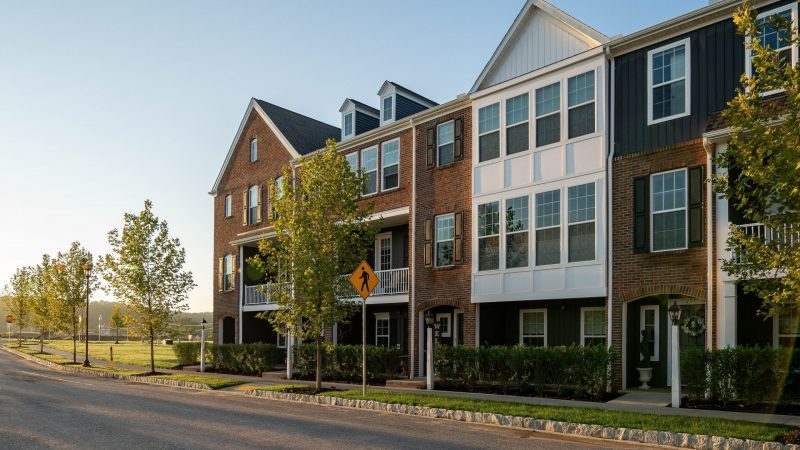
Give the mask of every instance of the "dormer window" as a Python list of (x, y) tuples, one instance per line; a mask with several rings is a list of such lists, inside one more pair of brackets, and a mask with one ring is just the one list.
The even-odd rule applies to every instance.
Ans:
[(254, 162), (257, 161), (257, 138), (253, 138), (250, 142), (250, 162)]
[(353, 134), (353, 112), (344, 115), (343, 124), (344, 135), (345, 137), (350, 136)]
[(382, 100), (382, 121), (387, 122), (392, 121), (394, 118), (393, 99), (392, 95)]

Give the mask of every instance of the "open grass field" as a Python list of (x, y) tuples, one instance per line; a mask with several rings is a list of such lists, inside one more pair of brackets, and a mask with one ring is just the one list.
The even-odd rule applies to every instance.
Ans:
[[(150, 354), (149, 343), (129, 341), (122, 341), (118, 344), (114, 344), (113, 341), (89, 342), (89, 353), (91, 358), (106, 361), (110, 361), (110, 347), (113, 347), (114, 359), (115, 363), (139, 366), (146, 368), (150, 366)], [(156, 368), (171, 368), (178, 365), (178, 361), (173, 351), (173, 347), (169, 345), (155, 344), (154, 349), (155, 364)], [(46, 348), (72, 353), (73, 345), (71, 340), (53, 340), (44, 342)], [(85, 344), (79, 341), (77, 348), (78, 362), (83, 361)]]

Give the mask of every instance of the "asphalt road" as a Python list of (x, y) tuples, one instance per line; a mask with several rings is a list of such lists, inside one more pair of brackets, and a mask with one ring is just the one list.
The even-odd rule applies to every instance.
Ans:
[(146, 385), (53, 371), (0, 350), (0, 449), (40, 448), (122, 448), (126, 449), (161, 448), (309, 448), (313, 449), (342, 448), (501, 448), (576, 449), (633, 448), (621, 443), (567, 438), (540, 433), (442, 420), (244, 397), (223, 392), (206, 392), (160, 386)]

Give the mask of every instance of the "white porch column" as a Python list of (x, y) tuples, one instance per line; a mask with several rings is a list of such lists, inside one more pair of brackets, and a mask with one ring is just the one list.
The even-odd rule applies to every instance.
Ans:
[(671, 356), (672, 360), (671, 369), (671, 403), (673, 408), (680, 408), (681, 389), (680, 380), (680, 368), (679, 345), (679, 327), (675, 324), (670, 324), (671, 328)]
[[(718, 348), (733, 347), (737, 346), (736, 337), (737, 305), (736, 288), (736, 284), (734, 280), (722, 282), (722, 289), (719, 289), (717, 307), (717, 320), (718, 342)], [(711, 333), (711, 330), (706, 331)]]
[(433, 331), (432, 327), (426, 327), (426, 347), (427, 351), (426, 360), (426, 366), (427, 390), (432, 390), (434, 386), (433, 373)]

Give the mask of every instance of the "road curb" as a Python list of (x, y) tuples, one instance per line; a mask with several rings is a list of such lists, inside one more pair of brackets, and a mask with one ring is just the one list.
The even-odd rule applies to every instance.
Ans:
[(48, 361), (39, 357), (15, 350), (6, 346), (0, 346), (5, 351), (27, 360), (59, 371), (84, 374), (127, 381), (147, 384), (166, 385), (170, 386), (200, 390), (214, 390), (207, 384), (181, 380), (173, 380), (134, 375), (128, 375), (113, 373), (103, 370), (97, 370), (89, 368), (81, 367), (68, 366)]
[(799, 450), (800, 446), (789, 444), (713, 436), (625, 428), (607, 427), (597, 425), (538, 419), (527, 417), (407, 405), (367, 400), (344, 399), (339, 397), (289, 393), (255, 389), (246, 391), (244, 395), (280, 400), (400, 414), (434, 418), (552, 433), (657, 446), (703, 450)]

